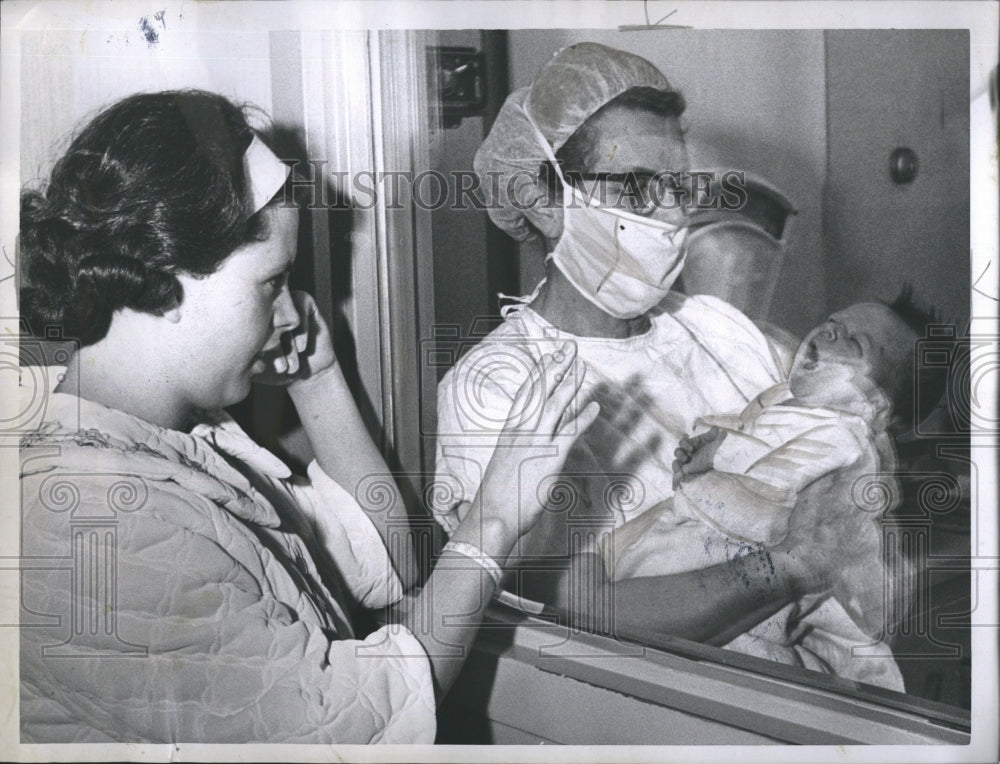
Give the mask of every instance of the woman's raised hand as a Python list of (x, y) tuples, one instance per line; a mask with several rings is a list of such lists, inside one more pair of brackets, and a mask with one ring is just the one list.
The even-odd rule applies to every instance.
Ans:
[(267, 366), (265, 371), (254, 377), (254, 382), (271, 385), (284, 386), (311, 378), (336, 365), (336, 360), (330, 332), (312, 296), (303, 291), (291, 291), (291, 298), (299, 315), (299, 323), (295, 328), (281, 335), (279, 344), (272, 350), (264, 354), (263, 359)]
[(586, 374), (586, 366), (576, 360), (576, 344), (567, 341), (554, 352), (545, 354), (518, 391), (492, 457), (486, 469), (478, 497), (483, 517), (500, 519), (517, 537), (524, 535), (537, 521), (544, 505), (546, 478), (559, 474), (574, 442), (597, 418), (601, 406), (594, 400), (579, 410), (580, 398), (579, 393)]

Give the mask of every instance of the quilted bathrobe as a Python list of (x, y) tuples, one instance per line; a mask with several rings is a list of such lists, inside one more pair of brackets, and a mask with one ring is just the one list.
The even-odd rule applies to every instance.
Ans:
[(432, 743), (435, 735), (435, 701), (428, 659), (420, 644), (405, 627), (389, 625), (361, 640), (355, 637), (348, 613), (355, 604), (376, 609), (401, 597), (401, 588), (378, 532), (353, 498), (312, 463), (308, 481), (295, 481), (281, 461), (259, 448), (224, 414), (186, 434), (166, 429), (68, 394), (51, 395), (44, 424), (21, 442), (22, 579), (20, 649), (22, 742), (155, 742)]

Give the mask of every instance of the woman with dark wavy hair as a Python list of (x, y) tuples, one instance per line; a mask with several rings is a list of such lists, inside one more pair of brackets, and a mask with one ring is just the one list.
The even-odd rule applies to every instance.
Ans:
[[(351, 607), (378, 608), (397, 602), (412, 578), (402, 548), (389, 557), (385, 514), (366, 513), (352, 498), (364, 476), (388, 472), (350, 397), (325, 325), (310, 296), (287, 288), (296, 249), (299, 210), (281, 203), (289, 171), (248, 123), (244, 110), (221, 96), (198, 90), (133, 95), (104, 110), (77, 134), (43, 190), (22, 195), (20, 247), (28, 278), (20, 306), (34, 332), (56, 326), (79, 344), (47, 406), (44, 424), (21, 441), (23, 556), (52, 562), (23, 572), (21, 592), (21, 742), (434, 742), (435, 706), (456, 676), (513, 544), (536, 520), (541, 507), (533, 494), (518, 503), (509, 488), (528, 471), (529, 485), (560, 469), (570, 443), (596, 416), (596, 403), (575, 416), (566, 411), (583, 377), (571, 345), (547, 356), (520, 393), (524, 411), (543, 401), (540, 430), (556, 455), (519, 464), (520, 435), (513, 424), (487, 470), (476, 506), (458, 527), (412, 607), (366, 637), (354, 634)], [(305, 480), (295, 480), (283, 462), (254, 444), (221, 409), (245, 398), (253, 382), (286, 385), (316, 455)]]

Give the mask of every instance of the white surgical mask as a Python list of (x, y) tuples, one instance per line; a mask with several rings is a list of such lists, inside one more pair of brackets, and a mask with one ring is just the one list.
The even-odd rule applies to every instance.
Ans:
[(612, 316), (628, 319), (643, 315), (662, 301), (679, 275), (684, 263), (684, 241), (686, 228), (610, 208), (589, 205), (581, 193), (564, 182), (563, 187), (563, 204), (564, 214), (563, 233), (551, 255), (553, 262), (585, 298)]
[(562, 182), (563, 190), (563, 233), (550, 256), (556, 266), (586, 299), (610, 315), (624, 319), (630, 319), (643, 315), (662, 301), (681, 272), (684, 263), (687, 228), (590, 202), (566, 181), (547, 141), (536, 128), (536, 135)]

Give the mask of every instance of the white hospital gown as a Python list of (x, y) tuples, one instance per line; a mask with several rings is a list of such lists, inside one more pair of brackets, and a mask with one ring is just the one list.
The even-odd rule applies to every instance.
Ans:
[[(513, 312), (445, 375), (438, 388), (437, 490), (433, 492), (432, 507), (436, 518), (450, 532), (459, 523), (459, 506), (474, 499), (515, 396), (533, 365), (568, 339), (576, 343), (578, 359), (587, 365), (587, 374), (577, 406), (595, 398), (602, 404), (598, 420), (575, 444), (561, 474), (545, 482), (538, 491), (548, 491), (547, 511), (515, 552), (528, 557), (564, 556), (581, 549), (592, 549), (604, 534), (671, 496), (673, 452), (680, 438), (689, 432), (698, 418), (722, 410), (741, 410), (757, 393), (785, 378), (780, 354), (745, 315), (716, 298), (671, 293), (652, 317), (651, 328), (643, 335), (620, 339), (580, 337), (557, 330), (527, 306)], [(511, 501), (534, 487), (511, 486)], [(532, 405), (521, 419), (530, 430)]]
[[(888, 505), (898, 496), (892, 449), (884, 432), (874, 433), (866, 417), (830, 408), (784, 404), (791, 396), (786, 383), (761, 393), (739, 416), (708, 416), (699, 422), (700, 428), (716, 426), (726, 434), (714, 455), (712, 469), (683, 481), (672, 499), (615, 531), (601, 546), (605, 564), (613, 580), (664, 575), (709, 567), (784, 539), (799, 491), (821, 477), (836, 473), (839, 477), (831, 486), (829, 512), (863, 512), (852, 495), (866, 478), (878, 477), (880, 492)], [(880, 513), (872, 511), (869, 523), (846, 523), (842, 544), (862, 553), (852, 569), (841, 571), (840, 601), (829, 596), (809, 597), (791, 604), (727, 645), (730, 649), (902, 691), (902, 678), (888, 645), (881, 641), (884, 573), (879, 554), (881, 543)]]

